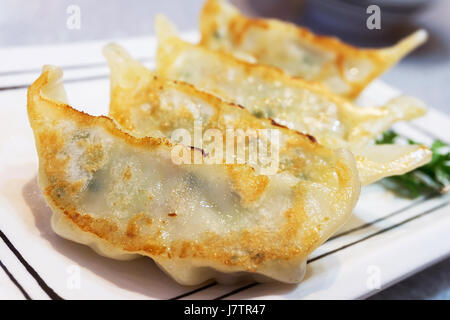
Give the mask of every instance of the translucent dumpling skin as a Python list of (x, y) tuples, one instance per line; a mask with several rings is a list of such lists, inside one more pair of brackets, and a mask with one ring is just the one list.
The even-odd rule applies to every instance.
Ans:
[[(304, 148), (304, 158), (315, 157), (318, 167), (305, 165), (304, 175), (296, 176), (284, 169), (272, 175), (257, 174), (248, 164), (205, 164), (207, 155), (195, 148), (177, 145), (165, 138), (148, 137), (138, 138), (124, 132), (108, 117), (96, 117), (77, 111), (65, 103), (65, 94), (61, 83), (62, 71), (53, 67), (45, 67), (41, 75), (28, 89), (28, 116), (34, 133), (39, 162), (39, 185), (54, 214), (53, 225), (56, 231), (64, 237), (90, 246), (103, 255), (121, 259), (143, 256), (150, 257), (180, 284), (194, 285), (224, 273), (234, 274), (243, 272), (259, 277), (268, 277), (282, 282), (295, 283), (301, 281), (307, 256), (343, 224), (350, 215), (359, 195), (359, 181), (354, 158), (350, 152), (343, 150), (330, 150), (310, 142), (312, 148)], [(177, 164), (172, 161), (171, 152), (175, 146), (202, 158), (202, 164)]]
[(200, 25), (202, 37), (201, 44), (211, 49), (226, 51), (246, 60), (274, 66), (281, 69), (291, 75), (322, 84), (335, 93), (348, 98), (355, 98), (369, 83), (395, 64), (407, 54), (427, 40), (427, 34), (424, 30), (420, 30), (407, 37), (394, 46), (381, 49), (367, 49), (357, 48), (342, 42), (336, 38), (317, 35), (306, 29), (293, 24), (273, 19), (250, 18), (243, 15), (234, 7), (224, 0), (206, 0), (201, 14)]
[[(264, 65), (245, 62), (231, 55), (186, 42), (177, 37), (174, 27), (161, 15), (156, 21), (158, 36), (157, 71), (160, 76), (190, 83), (199, 89), (216, 95), (227, 101), (242, 105), (257, 117), (273, 119), (278, 123), (294, 130), (314, 136), (319, 143), (329, 148), (345, 148), (350, 150), (356, 155), (361, 183), (365, 185), (385, 177), (404, 173), (423, 165), (431, 160), (431, 151), (423, 145), (408, 146), (383, 146), (373, 145), (373, 139), (399, 121), (413, 119), (424, 114), (426, 109), (422, 102), (412, 97), (400, 96), (393, 99), (384, 106), (361, 108), (321, 86), (301, 79), (291, 77), (278, 69)], [(381, 152), (396, 156), (380, 157)]]

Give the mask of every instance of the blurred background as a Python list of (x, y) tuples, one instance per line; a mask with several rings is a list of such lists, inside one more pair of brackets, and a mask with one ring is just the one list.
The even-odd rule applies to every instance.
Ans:
[[(318, 33), (337, 36), (350, 43), (362, 46), (377, 47), (392, 44), (404, 36), (419, 28), (425, 28), (430, 34), (430, 38), (426, 44), (405, 59), (382, 77), (388, 83), (406, 92), (410, 92), (430, 105), (450, 115), (450, 90), (445, 89), (450, 82), (450, 0), (230, 0), (248, 15), (280, 18), (306, 26)], [(50, 44), (128, 37), (154, 35), (153, 20), (156, 13), (163, 13), (176, 23), (180, 30), (191, 30), (197, 28), (198, 15), (204, 0), (106, 0), (100, 1), (78, 0), (0, 0), (0, 46), (17, 46)], [(381, 29), (367, 30), (366, 20), (369, 15), (365, 12), (369, 4), (378, 4), (381, 10)], [(72, 5), (80, 7), (81, 21), (80, 29), (67, 29), (68, 8)]]
[[(333, 35), (358, 46), (375, 47), (390, 45), (411, 32), (420, 28), (426, 29), (431, 34), (427, 43), (407, 57), (391, 70), (382, 76), (382, 80), (408, 94), (414, 95), (440, 111), (450, 114), (450, 0), (445, 0), (230, 0), (248, 15), (279, 18), (305, 26), (320, 34)], [(196, 30), (199, 12), (204, 0), (107, 0), (99, 1), (77, 0), (0, 0), (0, 47), (21, 46), (51, 44), (142, 36), (154, 35), (153, 20), (156, 13), (163, 13), (175, 22), (181, 31)], [(422, 299), (450, 299), (450, 258), (436, 265), (375, 295), (371, 299)], [(369, 15), (366, 11), (368, 5), (377, 4), (381, 10), (381, 29), (369, 30), (366, 26), (366, 21)], [(73, 5), (80, 9), (80, 29), (67, 28), (68, 8)], [(4, 62), (0, 60), (0, 72)]]

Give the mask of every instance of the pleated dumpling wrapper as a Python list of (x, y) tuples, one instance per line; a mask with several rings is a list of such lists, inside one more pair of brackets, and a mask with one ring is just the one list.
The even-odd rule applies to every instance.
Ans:
[[(90, 246), (103, 255), (118, 259), (132, 258), (141, 255), (151, 257), (166, 272), (181, 284), (194, 285), (211, 278), (244, 273), (253, 276), (259, 280), (269, 278), (291, 283), (299, 282), (304, 274), (306, 257), (344, 223), (351, 213), (359, 195), (359, 184), (354, 160), (350, 152), (329, 150), (311, 142), (303, 155), (305, 177), (301, 178), (284, 171), (271, 175), (258, 175), (247, 164), (207, 164), (207, 155), (196, 148), (176, 145), (167, 139), (150, 137), (137, 138), (119, 129), (113, 120), (104, 116), (95, 117), (71, 108), (65, 101), (61, 69), (47, 66), (28, 90), (28, 115), (34, 133), (39, 162), (39, 184), (53, 213), (52, 226), (61, 236)], [(177, 151), (190, 152), (191, 158), (201, 159), (201, 164), (175, 163), (172, 151), (176, 146)]]
[(348, 148), (354, 153), (357, 161), (361, 183), (365, 185), (376, 181), (384, 177), (402, 174), (421, 166), (431, 160), (431, 151), (423, 145), (373, 145), (374, 139), (398, 121), (411, 119), (424, 115), (426, 108), (422, 102), (414, 98), (404, 96), (396, 97), (381, 107), (357, 107), (347, 100), (316, 84), (292, 77), (277, 69), (269, 66), (251, 64), (219, 51), (211, 50), (202, 46), (188, 43), (178, 38), (173, 25), (164, 16), (157, 16), (156, 23), (158, 36), (157, 75), (187, 82), (202, 90), (216, 95), (227, 101), (242, 105), (257, 117), (269, 118), (291, 129), (314, 136), (319, 143), (329, 148)]
[(201, 43), (211, 49), (227, 51), (247, 60), (275, 66), (293, 76), (300, 77), (306, 80), (319, 82), (337, 94), (353, 99), (372, 81), (394, 65), (407, 54), (426, 41), (427, 37), (426, 31), (420, 30), (402, 40), (394, 46), (380, 49), (368, 49), (358, 48), (344, 43), (333, 37), (319, 36), (306, 29), (293, 24), (273, 19), (250, 18), (245, 16), (226, 1), (220, 0), (206, 0), (200, 19), (200, 26), (202, 38)]
[[(111, 95), (109, 116), (115, 120), (123, 130), (137, 137), (156, 136), (168, 138), (172, 141), (202, 149), (216, 162), (221, 162), (220, 158), (231, 159), (237, 163), (248, 164), (258, 173), (269, 174), (286, 171), (296, 177), (305, 178), (304, 166), (307, 160), (304, 155), (310, 152), (320, 152), (323, 148), (318, 144), (313, 136), (303, 134), (280, 125), (273, 120), (257, 118), (246, 109), (238, 105), (226, 102), (215, 96), (199, 90), (187, 83), (157, 77), (155, 74), (137, 61), (131, 58), (125, 50), (116, 44), (110, 44), (104, 48), (104, 53), (109, 63), (111, 71)], [(265, 154), (257, 152), (265, 149)]]

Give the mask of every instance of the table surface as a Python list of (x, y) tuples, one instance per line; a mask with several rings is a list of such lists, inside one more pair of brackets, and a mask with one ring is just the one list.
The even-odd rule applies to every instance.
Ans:
[[(191, 30), (197, 27), (198, 16), (203, 0), (178, 0), (156, 1), (136, 0), (132, 2), (121, 0), (98, 1), (78, 0), (43, 0), (39, 1), (15, 0), (2, 0), (0, 4), (0, 47), (51, 44), (70, 42), (120, 38), (154, 34), (153, 20), (155, 13), (163, 13), (176, 23), (180, 30)], [(436, 0), (433, 4), (405, 24), (426, 28), (430, 35), (428, 43), (406, 58), (381, 77), (382, 80), (408, 94), (414, 95), (440, 111), (450, 114), (450, 92), (448, 88), (450, 81), (450, 20), (447, 16), (450, 11), (450, 1)], [(450, 299), (450, 259), (446, 258), (441, 262), (422, 271), (374, 295), (369, 299)], [(67, 9), (71, 5), (79, 5), (81, 21), (80, 29), (69, 29), (66, 25), (68, 16)], [(251, 13), (251, 9), (245, 1), (235, 0), (233, 1)]]

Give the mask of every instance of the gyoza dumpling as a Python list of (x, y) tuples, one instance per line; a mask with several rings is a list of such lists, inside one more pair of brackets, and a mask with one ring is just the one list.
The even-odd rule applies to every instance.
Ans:
[[(323, 149), (316, 141), (314, 137), (297, 132), (278, 124), (273, 120), (258, 118), (239, 105), (228, 103), (215, 96), (199, 90), (187, 83), (159, 78), (151, 71), (129, 56), (127, 52), (116, 44), (110, 44), (103, 49), (111, 70), (111, 86), (110, 117), (117, 121), (121, 128), (135, 137), (160, 136), (176, 141), (179, 137), (177, 133), (180, 129), (188, 133), (189, 141), (184, 141), (184, 136), (180, 137), (180, 143), (202, 149), (211, 157), (220, 156), (231, 159), (235, 158), (237, 163), (247, 163), (258, 173), (270, 174), (286, 171), (297, 177), (304, 177), (305, 154), (311, 151), (318, 152)], [(272, 151), (267, 160), (276, 153), (275, 157), (265, 165), (253, 157), (252, 148), (262, 148)], [(237, 152), (226, 143), (230, 141), (235, 143), (240, 152)]]
[[(53, 213), (52, 224), (56, 232), (64, 237), (91, 246), (104, 255), (120, 259), (130, 258), (140, 255), (151, 257), (179, 283), (192, 285), (218, 276), (222, 273), (247, 272), (285, 282), (299, 282), (303, 276), (305, 260), (309, 253), (326, 240), (349, 216), (359, 195), (359, 186), (354, 159), (350, 153), (344, 150), (334, 151), (304, 140), (303, 166), (304, 176), (299, 178), (284, 170), (272, 175), (259, 175), (246, 164), (204, 164), (207, 158), (199, 149), (174, 144), (165, 138), (136, 138), (120, 130), (110, 118), (91, 116), (73, 109), (65, 103), (65, 94), (61, 82), (62, 71), (54, 67), (45, 67), (41, 75), (28, 89), (28, 115), (34, 133), (39, 162), (39, 184)], [(177, 164), (173, 160), (173, 150), (187, 153), (194, 159), (200, 159), (203, 164)]]
[(420, 30), (407, 37), (394, 46), (382, 49), (360, 49), (344, 43), (333, 37), (318, 36), (306, 29), (293, 24), (272, 19), (264, 19), (250, 18), (243, 15), (234, 7), (225, 1), (219, 0), (206, 0), (201, 14), (200, 25), (202, 37), (201, 44), (215, 50), (223, 50), (234, 54), (239, 57), (252, 61), (275, 66), (294, 76), (300, 77), (309, 81), (317, 81), (336, 93), (349, 98), (354, 98), (374, 79), (391, 67), (407, 54), (427, 40), (427, 34), (424, 30)]
[(162, 76), (187, 82), (202, 90), (212, 93), (228, 101), (242, 105), (257, 117), (273, 119), (280, 124), (315, 137), (319, 143), (331, 148), (348, 148), (354, 153), (357, 160), (361, 183), (365, 185), (390, 175), (402, 174), (426, 163), (431, 159), (431, 153), (426, 147), (418, 145), (394, 146), (384, 146), (372, 145), (374, 138), (400, 120), (412, 119), (425, 114), (425, 105), (416, 99), (403, 96), (391, 100), (386, 106), (369, 108), (356, 107), (347, 100), (336, 95), (321, 86), (299, 79), (291, 77), (276, 68), (248, 63), (226, 54), (182, 41), (175, 34), (173, 26), (163, 17), (159, 16), (156, 24), (159, 40), (157, 56), (157, 73)]

